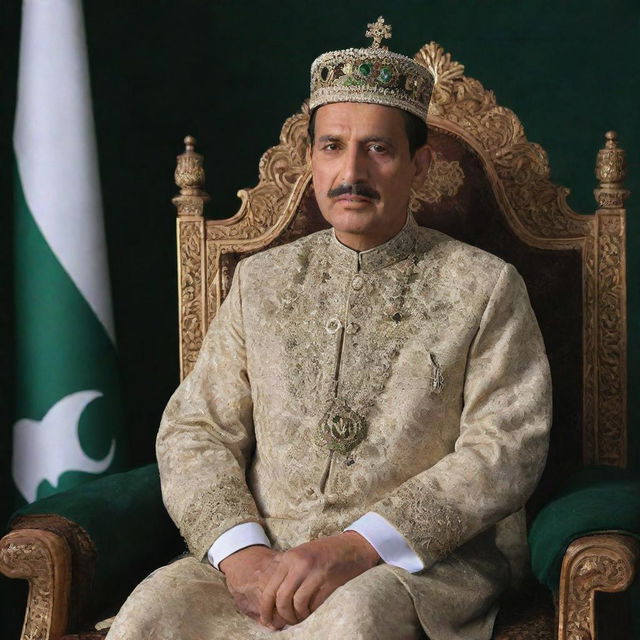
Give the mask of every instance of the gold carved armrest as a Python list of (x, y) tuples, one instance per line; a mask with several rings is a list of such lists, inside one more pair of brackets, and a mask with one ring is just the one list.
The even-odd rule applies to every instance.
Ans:
[(88, 534), (78, 525), (63, 517), (56, 515), (30, 515), (17, 518), (12, 525), (12, 530), (0, 540), (0, 570), (8, 577), (29, 580), (29, 591), (21, 640), (55, 640), (63, 635), (70, 626), (76, 627), (80, 621), (93, 573), (96, 553)]
[(595, 591), (608, 592), (618, 592), (626, 590), (634, 579), (637, 562), (640, 557), (640, 546), (635, 538), (615, 533), (603, 533), (579, 538), (569, 545), (563, 559), (560, 578), (558, 640), (596, 640), (595, 603)]

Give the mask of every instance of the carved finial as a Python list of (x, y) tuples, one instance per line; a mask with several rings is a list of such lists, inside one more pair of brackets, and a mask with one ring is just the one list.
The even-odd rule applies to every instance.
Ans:
[(626, 176), (626, 162), (624, 150), (618, 147), (617, 140), (617, 132), (608, 130), (605, 134), (605, 145), (598, 153), (595, 172), (599, 185), (593, 192), (600, 209), (614, 209), (623, 208), (625, 199), (629, 196), (629, 191), (625, 189), (622, 184)]
[(370, 45), (370, 48), (375, 48), (388, 49), (388, 47), (381, 44), (382, 40), (391, 38), (392, 29), (391, 25), (386, 24), (383, 17), (380, 15), (375, 23), (369, 23), (365, 36), (374, 39)]
[(179, 216), (191, 215), (202, 216), (205, 202), (209, 201), (209, 195), (203, 190), (205, 179), (205, 174), (203, 166), (203, 156), (195, 151), (196, 139), (189, 135), (184, 138), (185, 152), (177, 156), (177, 164), (175, 172), (175, 181), (180, 190), (180, 195), (175, 197), (172, 201), (177, 208)]

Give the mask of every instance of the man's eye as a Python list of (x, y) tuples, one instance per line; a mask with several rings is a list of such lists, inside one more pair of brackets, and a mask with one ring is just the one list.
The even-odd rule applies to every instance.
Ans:
[(336, 143), (326, 143), (322, 148), (323, 150), (330, 151), (334, 151), (338, 149), (338, 144)]
[(378, 154), (380, 153), (384, 153), (387, 151), (385, 146), (384, 146), (380, 144), (373, 144), (369, 146), (371, 150)]

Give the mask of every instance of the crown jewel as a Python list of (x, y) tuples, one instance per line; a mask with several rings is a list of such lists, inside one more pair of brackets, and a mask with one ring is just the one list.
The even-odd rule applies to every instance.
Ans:
[(311, 109), (333, 102), (364, 102), (400, 108), (426, 120), (429, 102), (433, 87), (433, 77), (427, 69), (410, 58), (390, 51), (382, 44), (382, 40), (391, 38), (391, 25), (385, 23), (384, 19), (381, 15), (376, 22), (368, 24), (366, 35), (373, 40), (368, 48), (343, 50), (324, 53), (313, 62), (311, 69), (311, 87), (310, 105)]

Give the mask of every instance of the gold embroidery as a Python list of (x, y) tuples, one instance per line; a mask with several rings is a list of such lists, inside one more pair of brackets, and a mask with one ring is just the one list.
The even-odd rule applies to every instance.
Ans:
[(197, 501), (187, 507), (180, 523), (180, 532), (191, 549), (199, 547), (200, 537), (209, 535), (212, 528), (222, 521), (235, 519), (241, 522), (250, 519), (260, 520), (255, 503), (248, 492), (246, 483), (238, 477), (228, 475), (220, 476), (218, 484), (204, 491)]
[[(315, 242), (302, 247), (295, 260), (296, 268), (289, 287), (279, 295), (279, 307), (273, 317), (282, 338), (283, 359), (291, 365), (280, 373), (301, 415), (312, 418), (316, 425), (313, 441), (327, 450), (346, 455), (366, 439), (368, 415), (382, 394), (393, 371), (393, 366), (407, 341), (418, 332), (425, 315), (425, 281), (419, 274), (425, 270), (421, 264), (434, 239), (418, 235), (416, 222), (410, 217), (406, 226), (395, 238), (375, 249), (359, 253), (340, 244), (330, 231), (316, 234)], [(435, 353), (428, 353), (430, 368), (430, 388), (435, 393), (441, 393), (444, 387), (444, 375)], [(345, 357), (350, 376), (340, 374)]]
[(381, 501), (378, 505), (377, 512), (393, 524), (398, 514), (398, 505), (402, 506), (402, 521), (395, 524), (404, 536), (414, 544), (415, 548), (425, 549), (437, 561), (443, 559), (462, 544), (464, 535), (463, 519), (459, 509), (445, 502), (442, 496), (433, 494), (420, 483), (405, 483), (394, 495)]
[(432, 375), (432, 379), (431, 388), (435, 393), (439, 393), (443, 390), (444, 386), (444, 379), (441, 368), (437, 361), (435, 354), (429, 352), (429, 355), (433, 371)]

